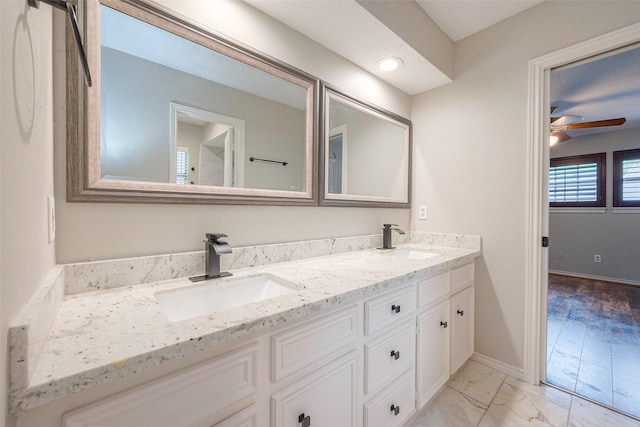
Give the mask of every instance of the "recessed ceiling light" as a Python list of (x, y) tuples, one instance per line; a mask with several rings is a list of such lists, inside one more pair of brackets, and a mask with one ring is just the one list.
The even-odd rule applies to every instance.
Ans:
[(379, 70), (384, 71), (392, 71), (398, 68), (403, 65), (403, 61), (399, 58), (393, 57), (390, 57), (379, 60), (376, 64)]

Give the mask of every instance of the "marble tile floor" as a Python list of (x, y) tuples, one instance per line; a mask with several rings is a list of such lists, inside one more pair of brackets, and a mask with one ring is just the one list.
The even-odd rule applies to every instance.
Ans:
[(537, 386), (526, 383), (475, 361), (470, 360), (455, 374), (435, 398), (408, 422), (404, 427), (517, 427), (521, 426), (586, 427), (640, 427), (640, 422), (631, 418), (549, 386)]
[(547, 343), (547, 382), (551, 384), (640, 418), (640, 288), (600, 281), (550, 274), (548, 294)]

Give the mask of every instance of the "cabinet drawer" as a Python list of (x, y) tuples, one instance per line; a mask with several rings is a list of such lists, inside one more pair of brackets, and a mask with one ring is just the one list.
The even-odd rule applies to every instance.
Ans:
[(396, 322), (402, 321), (412, 315), (416, 305), (415, 285), (411, 284), (400, 289), (385, 294), (367, 301), (364, 303), (365, 317), (365, 334), (370, 335), (375, 333)]
[(344, 356), (296, 382), (273, 394), (271, 400), (271, 427), (299, 427), (304, 419), (309, 417), (310, 426), (331, 427), (348, 427), (357, 425), (357, 411), (356, 407), (358, 359), (356, 350)]
[(201, 425), (211, 425), (219, 416), (219, 412), (230, 405), (253, 395), (256, 390), (257, 353), (259, 345), (253, 344), (238, 350), (228, 353), (196, 366), (124, 392), (89, 406), (71, 412), (63, 416), (63, 427), (88, 426), (103, 427), (110, 426), (125, 426), (148, 427), (178, 425), (184, 426)]
[(344, 353), (349, 350), (346, 346), (358, 339), (358, 306), (354, 305), (346, 309), (331, 313), (313, 321), (273, 335), (271, 339), (273, 359), (272, 380), (277, 381), (316, 362), (334, 360), (342, 349)]
[(415, 324), (410, 320), (364, 345), (365, 365), (365, 370), (364, 393), (368, 395), (372, 395), (376, 393), (409, 367), (413, 366), (415, 355)]
[(474, 264), (473, 262), (451, 270), (451, 289), (452, 295), (463, 289), (469, 286), (473, 283), (474, 279)]
[(414, 373), (412, 368), (403, 374), (392, 384), (364, 405), (364, 427), (388, 427), (401, 426), (410, 417), (414, 414), (415, 410), (414, 395), (415, 397), (415, 384)]
[(430, 306), (440, 301), (449, 297), (450, 291), (450, 272), (447, 271), (436, 276), (423, 279), (418, 281), (418, 307), (425, 307)]

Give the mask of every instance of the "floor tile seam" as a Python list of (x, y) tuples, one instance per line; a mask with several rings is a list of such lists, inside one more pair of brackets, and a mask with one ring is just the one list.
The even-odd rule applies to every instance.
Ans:
[(482, 416), (478, 421), (476, 425), (476, 427), (478, 427), (479, 426), (489, 410), (489, 409), (493, 403), (500, 389), (504, 384), (509, 374), (505, 374), (505, 376), (502, 380), (496, 391), (493, 395)]

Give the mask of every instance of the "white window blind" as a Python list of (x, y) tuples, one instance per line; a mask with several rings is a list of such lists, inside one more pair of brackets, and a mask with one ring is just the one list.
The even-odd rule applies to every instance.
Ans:
[(551, 166), (549, 174), (549, 201), (553, 203), (582, 202), (596, 202), (598, 199), (598, 164), (594, 162), (560, 166)]
[(627, 159), (622, 161), (622, 201), (640, 201), (640, 158), (635, 159)]
[(176, 184), (188, 184), (189, 160), (189, 152), (188, 147), (178, 146), (177, 149), (177, 159)]

